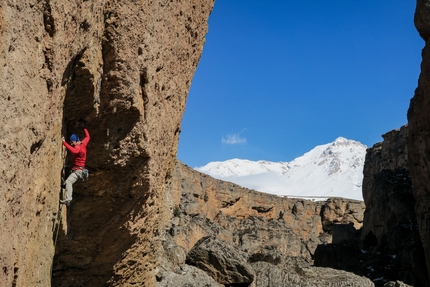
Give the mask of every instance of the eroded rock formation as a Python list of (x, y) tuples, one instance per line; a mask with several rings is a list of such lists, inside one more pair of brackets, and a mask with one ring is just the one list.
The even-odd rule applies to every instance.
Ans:
[(160, 232), (170, 219), (164, 203), (165, 199), (164, 184), (170, 178), (176, 155), (181, 120), (191, 80), (201, 54), (207, 29), (207, 20), (213, 6), (214, 0), (160, 1), (93, 1), (21, 0), (17, 1), (3, 1), (0, 5), (0, 96), (2, 132), (0, 138), (2, 171), (0, 175), (1, 187), (0, 207), (2, 211), (0, 243), (0, 282), (6, 286), (49, 286), (51, 265), (54, 252), (54, 232), (57, 226), (62, 169), (65, 162), (65, 154), (61, 144), (61, 136), (81, 132), (75, 125), (76, 119), (85, 119), (92, 137), (88, 149), (88, 167), (91, 173), (89, 181), (76, 184), (72, 206), (62, 209), (63, 220), (57, 246), (53, 274), (53, 286), (128, 286), (137, 282), (143, 286), (153, 286), (155, 281), (154, 270), (158, 264), (157, 249), (161, 249)]
[[(430, 31), (430, 0), (418, 0), (415, 13), (414, 22), (417, 29), (425, 44), (422, 53), (421, 71), (418, 82), (418, 86), (411, 101), (408, 113), (408, 126), (384, 135), (384, 142), (377, 144), (368, 150), (364, 172), (363, 194), (366, 205), (365, 219), (361, 236), (361, 244), (370, 254), (367, 259), (369, 272), (368, 277), (380, 275), (395, 278), (400, 278), (417, 286), (430, 286), (429, 276), (430, 272), (430, 170), (428, 162), (430, 161), (430, 118), (429, 114), (430, 106), (430, 47), (429, 43)], [(381, 270), (377, 271), (372, 266), (377, 266)]]

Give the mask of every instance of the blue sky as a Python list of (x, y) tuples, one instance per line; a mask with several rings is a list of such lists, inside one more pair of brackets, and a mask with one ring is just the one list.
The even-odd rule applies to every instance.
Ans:
[(416, 88), (420, 70), (421, 54), (424, 42), (419, 36), (413, 24), (415, 1), (364, 0), (360, 1), (291, 1), (217, 0), (209, 20), (209, 29), (201, 58), (191, 86), (183, 119), (178, 152), (178, 158), (187, 165), (194, 167), (201, 166), (213, 161), (223, 161), (234, 158), (253, 160), (290, 161), (316, 146), (334, 141), (339, 136), (359, 141), (369, 147), (382, 140), (381, 135), (407, 123), (406, 113)]

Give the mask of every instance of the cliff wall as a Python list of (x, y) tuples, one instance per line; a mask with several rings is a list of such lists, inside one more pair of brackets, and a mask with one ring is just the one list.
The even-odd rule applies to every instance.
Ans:
[(420, 233), (420, 237), (424, 248), (427, 264), (427, 274), (430, 274), (430, 169), (429, 165), (430, 159), (430, 117), (429, 113), (430, 107), (430, 78), (429, 74), (430, 70), (430, 47), (429, 43), (430, 31), (430, 1), (426, 0), (418, 0), (414, 19), (415, 25), (420, 35), (423, 39), (425, 43), (422, 53), (421, 71), (418, 82), (418, 86), (415, 92), (414, 96), (411, 100), (408, 112), (408, 152), (410, 173), (413, 186), (413, 192), (415, 200), (415, 209)]
[(364, 214), (363, 225), (357, 237), (347, 241), (330, 244), (319, 245), (315, 252), (314, 261), (316, 266), (336, 268), (349, 271), (372, 279), (376, 286), (382, 286), (398, 280), (413, 286), (428, 286), (425, 257), (419, 234), (417, 220), (414, 208), (415, 200), (412, 192), (413, 188), (409, 172), (408, 149), (408, 127), (404, 126), (399, 129), (391, 131), (383, 135), (384, 141), (376, 144), (367, 149), (365, 163), (363, 171), (363, 196), (366, 207)]
[[(415, 286), (430, 286), (429, 280), (430, 268), (430, 170), (429, 166), (430, 158), (430, 117), (428, 112), (430, 108), (430, 48), (429, 44), (430, 30), (430, 0), (418, 0), (414, 18), (415, 25), (425, 44), (422, 53), (421, 71), (414, 96), (411, 100), (408, 112), (408, 125), (384, 135), (384, 142), (376, 144), (367, 150), (363, 184), (363, 195), (366, 206), (363, 227), (358, 243), (366, 252), (359, 263), (348, 267), (357, 273), (365, 275), (370, 278), (401, 279)], [(340, 246), (334, 246), (338, 248), (327, 248), (321, 252), (321, 257), (317, 256), (320, 266), (335, 266), (345, 269), (345, 265), (339, 266), (339, 260), (325, 260), (329, 254), (336, 259), (336, 254), (341, 257), (345, 254), (338, 251)], [(379, 270), (374, 269), (376, 265)]]
[(214, 0), (160, 1), (92, 1), (21, 0), (0, 2), (0, 121), (3, 128), (0, 137), (1, 186), (0, 199), (1, 218), (0, 223), (0, 281), (6, 286), (49, 286), (57, 225), (62, 181), (65, 175), (66, 155), (61, 143), (61, 136), (73, 133), (83, 136), (76, 124), (78, 119), (84, 119), (91, 135), (87, 164), (91, 174), (89, 181), (76, 183), (72, 205), (61, 209), (62, 221), (56, 250), (52, 286), (128, 286), (137, 282), (145, 286), (153, 286), (155, 282), (154, 270), (159, 263), (155, 251), (161, 247), (159, 235), (169, 218), (165, 205), (165, 183), (171, 177), (176, 153), (181, 121), (190, 84), (201, 54), (207, 29), (207, 20), (213, 6)]
[[(417, 219), (414, 208), (415, 202), (409, 169), (408, 148), (408, 126), (404, 126), (399, 129), (391, 131), (383, 135), (384, 141), (376, 144), (367, 150), (364, 169), (363, 190), (363, 196), (366, 207), (363, 226), (360, 239), (362, 249), (366, 251), (367, 262), (362, 269), (368, 278), (385, 278), (385, 280), (401, 280), (414, 286), (428, 286), (428, 280), (426, 274), (426, 265), (422, 246), (418, 230)], [(372, 265), (372, 269), (366, 268)]]

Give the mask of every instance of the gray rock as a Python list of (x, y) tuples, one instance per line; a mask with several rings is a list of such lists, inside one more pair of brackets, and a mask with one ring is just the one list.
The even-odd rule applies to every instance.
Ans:
[(413, 287), (410, 285), (406, 284), (401, 281), (389, 281), (391, 282), (387, 282), (384, 286), (385, 287)]
[(174, 271), (166, 270), (163, 271), (158, 274), (157, 279), (156, 287), (173, 287), (171, 286), (180, 287), (224, 287), (215, 281), (215, 280), (202, 270), (199, 269), (193, 266), (184, 265)]
[(244, 253), (233, 247), (228, 242), (209, 236), (199, 240), (189, 252), (187, 258), (187, 263), (195, 266), (206, 272), (219, 283), (224, 284), (238, 284), (251, 283), (254, 279), (254, 273), (252, 267), (247, 262)]
[(364, 277), (359, 276), (349, 272), (329, 268), (309, 267), (300, 267), (292, 268), (276, 266), (266, 262), (257, 262), (252, 264), (256, 274), (255, 287), (282, 287), (286, 286), (305, 287), (316, 287), (320, 286), (337, 287), (375, 287), (372, 281)]

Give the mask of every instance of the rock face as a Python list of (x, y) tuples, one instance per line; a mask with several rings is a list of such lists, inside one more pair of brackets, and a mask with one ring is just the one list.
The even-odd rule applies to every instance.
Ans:
[(430, 31), (430, 1), (426, 0), (418, 0), (414, 19), (415, 25), (419, 33), (425, 42), (425, 46), (422, 52), (422, 56), (421, 71), (418, 82), (418, 86), (412, 99), (410, 105), (408, 112), (408, 154), (411, 179), (414, 187), (413, 192), (415, 200), (415, 208), (421, 240), (425, 251), (427, 266), (427, 274), (430, 274), (430, 169), (429, 165), (430, 157), (430, 145), (429, 141), (430, 135), (430, 116), (428, 112), (430, 108), (430, 90), (429, 85), (430, 79), (429, 75), (430, 69), (430, 47), (429, 43)]
[(318, 247), (315, 253), (315, 265), (336, 268), (351, 271), (357, 274), (363, 275), (374, 280), (376, 286), (381, 286), (391, 280), (399, 280), (417, 286), (427, 286), (426, 267), (422, 245), (419, 236), (417, 221), (414, 206), (415, 202), (412, 191), (412, 184), (409, 174), (407, 144), (408, 133), (406, 125), (397, 130), (394, 130), (383, 135), (384, 141), (376, 144), (367, 150), (364, 168), (363, 195), (366, 206), (363, 225), (359, 237), (336, 244), (323, 245)]
[(395, 130), (383, 135), (384, 141), (375, 145), (368, 150), (364, 170), (363, 193), (366, 205), (363, 228), (361, 232), (362, 248), (368, 252), (369, 264), (373, 266), (372, 270), (368, 270), (366, 275), (371, 278), (383, 277), (387, 280), (401, 280), (414, 286), (428, 286), (428, 280), (426, 274), (426, 265), (422, 246), (418, 230), (417, 219), (414, 208), (415, 202), (409, 170), (408, 148), (408, 126), (403, 126), (399, 130)]
[[(408, 126), (385, 134), (383, 143), (377, 144), (368, 150), (364, 171), (363, 194), (366, 205), (365, 217), (360, 240), (360, 244), (367, 252), (363, 260), (370, 271), (366, 275), (372, 278), (383, 276), (385, 280), (389, 278), (399, 278), (416, 286), (430, 286), (430, 165), (430, 116), (428, 112), (430, 108), (430, 47), (429, 43), (430, 35), (430, 0), (418, 0), (414, 19), (415, 25), (425, 44), (422, 54), (421, 73), (418, 81), (418, 85), (408, 111)], [(395, 282), (388, 286), (401, 286)], [(375, 270), (373, 266), (379, 266), (379, 270)], [(328, 251), (322, 254), (333, 254)], [(333, 264), (325, 262), (325, 266)], [(360, 272), (365, 273), (362, 268)], [(351, 244), (356, 247), (355, 243)]]
[(367, 256), (372, 258), (368, 264), (373, 266), (372, 275), (370, 271), (366, 275), (372, 278), (377, 276), (393, 280), (398, 279), (415, 286), (430, 286), (426, 274), (426, 265), (423, 248), (420, 239), (414, 206), (415, 202), (409, 170), (408, 145), (408, 127), (404, 126), (397, 130), (392, 131), (383, 135), (384, 141), (375, 145), (368, 150), (364, 170), (363, 195), (366, 205), (363, 228), (361, 232), (362, 247), (368, 252)]
[(165, 205), (165, 182), (169, 180), (174, 165), (181, 120), (191, 80), (201, 54), (207, 29), (207, 20), (213, 6), (214, 0), (160, 1), (94, 1), (21, 0), (1, 2), (0, 7), (0, 99), (2, 132), (0, 136), (1, 185), (0, 208), (2, 212), (0, 223), (0, 281), (6, 286), (49, 286), (55, 234), (59, 209), (60, 188), (66, 155), (61, 144), (61, 136), (76, 133), (82, 137), (82, 131), (76, 127), (76, 119), (85, 119), (91, 135), (87, 164), (91, 174), (89, 180), (75, 184), (73, 205), (62, 209), (62, 222), (55, 253), (52, 286), (127, 286), (138, 283), (142, 286), (153, 286), (155, 282), (154, 270), (158, 263), (157, 250), (162, 248), (159, 233), (170, 219)]

